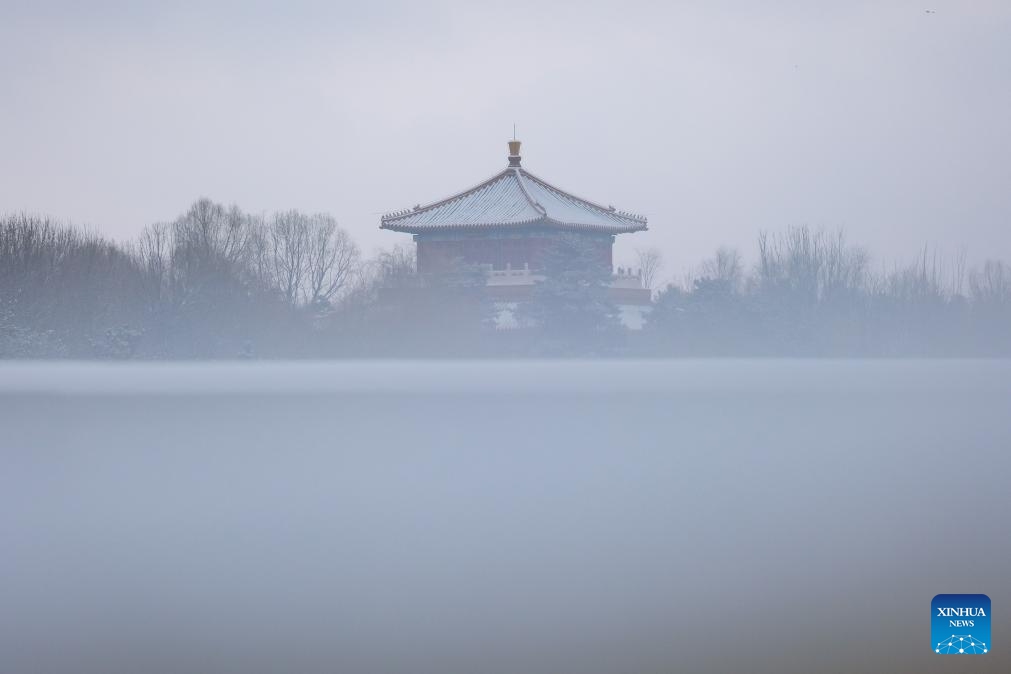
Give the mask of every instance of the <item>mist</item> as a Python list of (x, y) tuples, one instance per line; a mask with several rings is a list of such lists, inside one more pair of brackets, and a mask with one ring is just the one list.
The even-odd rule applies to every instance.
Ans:
[[(426, 2), (7, 0), (0, 9), (0, 666), (2, 674), (339, 672), (345, 674), (748, 672), (760, 673), (1009, 671), (1011, 425), (1011, 86), (1011, 3), (1001, 0), (799, 2), (676, 1)], [(965, 613), (959, 596), (997, 614)]]
[(635, 234), (593, 238), (570, 232), (555, 233), (519, 268), (491, 260), (503, 251), (502, 239), (486, 239), (467, 259), (456, 257), (423, 269), (413, 241), (368, 256), (333, 216), (291, 210), (258, 216), (201, 198), (174, 221), (147, 226), (136, 240), (120, 246), (97, 233), (24, 213), (0, 219), (0, 358), (135, 360), (437, 357), (441, 358), (700, 357), (1009, 357), (1011, 346), (1011, 265), (997, 258), (970, 267), (965, 251), (947, 258), (925, 247), (911, 256), (911, 263), (879, 268), (868, 248), (849, 241), (845, 231), (797, 227), (757, 233), (751, 266), (739, 249), (724, 246), (682, 273), (681, 280), (658, 286), (667, 261), (657, 248), (637, 248), (636, 267), (611, 267), (601, 255), (610, 256), (611, 240)]
[[(2, 585), (0, 656), (6, 671), (91, 672), (127, 671), (570, 672), (679, 671), (708, 672), (949, 671), (951, 658), (934, 655), (928, 635), (930, 599), (939, 592), (986, 592), (997, 608), (1009, 598), (1008, 538), (1000, 534), (1007, 513), (1009, 364), (989, 361), (681, 361), (664, 362), (466, 363), (407, 362), (322, 364), (6, 365), (0, 378)], [(997, 646), (975, 666), (988, 673), (1007, 670), (1007, 650)], [(1007, 623), (997, 618), (992, 640), (1006, 643)]]

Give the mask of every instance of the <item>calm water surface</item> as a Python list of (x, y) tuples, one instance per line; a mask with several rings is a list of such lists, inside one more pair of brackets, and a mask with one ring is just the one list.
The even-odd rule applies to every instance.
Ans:
[[(733, 361), (607, 362), (417, 362), (170, 364), (0, 363), (0, 672), (622, 672), (1011, 671), (1011, 546), (1011, 361)], [(989, 593), (995, 612), (992, 653), (955, 662), (930, 651), (929, 616), (933, 594)]]

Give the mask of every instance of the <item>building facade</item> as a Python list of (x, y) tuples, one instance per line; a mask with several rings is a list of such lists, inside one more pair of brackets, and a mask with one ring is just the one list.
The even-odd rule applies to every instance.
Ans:
[[(508, 166), (498, 174), (470, 189), (431, 204), (384, 215), (381, 221), (381, 229), (412, 234), (417, 247), (418, 272), (423, 275), (450, 271), (461, 265), (481, 267), (486, 271), (489, 295), (500, 305), (504, 325), (508, 325), (512, 307), (529, 297), (532, 286), (542, 279), (543, 256), (560, 237), (577, 237), (598, 254), (600, 264), (613, 271), (613, 244), (617, 235), (647, 230), (646, 218), (582, 199), (557, 188), (527, 171), (521, 166), (520, 141), (509, 141)], [(613, 273), (610, 296), (620, 309), (623, 322), (632, 329), (641, 327), (642, 317), (650, 305), (650, 290), (644, 287), (638, 275), (625, 270)]]

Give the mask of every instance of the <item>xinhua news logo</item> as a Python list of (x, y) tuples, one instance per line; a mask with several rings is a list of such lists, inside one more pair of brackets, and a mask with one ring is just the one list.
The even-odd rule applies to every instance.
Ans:
[(934, 597), (931, 603), (931, 648), (937, 654), (970, 655), (988, 654), (991, 648), (991, 599), (985, 594), (939, 594)]

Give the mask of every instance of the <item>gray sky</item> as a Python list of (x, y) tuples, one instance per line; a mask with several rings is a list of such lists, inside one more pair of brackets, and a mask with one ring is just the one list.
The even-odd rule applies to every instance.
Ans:
[(910, 260), (925, 243), (947, 254), (966, 244), (970, 260), (1011, 256), (1011, 4), (1005, 0), (893, 0), (623, 3), (567, 2), (213, 2), (145, 3), (99, 0), (87, 3), (3, 0), (0, 17), (0, 210), (38, 210), (127, 239), (151, 222), (173, 219), (200, 195), (258, 212), (287, 208), (331, 211), (368, 251), (411, 239), (377, 229), (380, 213), (442, 198), (488, 177), (506, 165), (506, 142), (515, 121), (522, 141), (525, 168), (578, 195), (648, 215), (651, 232), (618, 237), (619, 262), (636, 247), (654, 244), (665, 250), (670, 274), (696, 263), (721, 243), (737, 245), (750, 257), (757, 231), (795, 224), (846, 228), (852, 241), (868, 244), (879, 263)]

